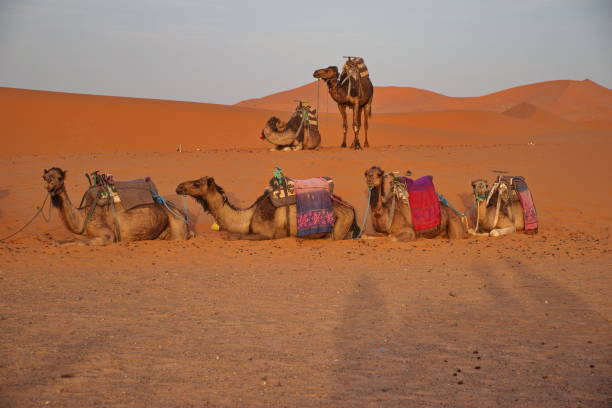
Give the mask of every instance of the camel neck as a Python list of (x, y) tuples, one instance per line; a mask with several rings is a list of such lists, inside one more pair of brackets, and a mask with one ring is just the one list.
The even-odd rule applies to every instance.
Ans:
[(71, 201), (64, 187), (53, 196), (52, 197), (52, 205), (58, 208), (62, 221), (67, 228), (72, 232), (76, 234), (80, 234), (84, 221), (84, 210), (75, 209), (72, 205)]
[[(251, 219), (254, 212), (254, 205), (246, 209), (239, 209), (230, 204), (228, 200), (223, 197), (218, 191), (205, 198), (199, 199), (207, 203), (208, 210), (222, 230), (223, 230), (233, 233), (248, 234), (250, 230)], [(206, 210), (206, 205), (202, 204)]]

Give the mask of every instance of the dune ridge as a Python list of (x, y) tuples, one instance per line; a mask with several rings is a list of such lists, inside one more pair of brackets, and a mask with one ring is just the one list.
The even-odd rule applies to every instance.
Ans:
[[(374, 113), (400, 113), (426, 111), (463, 110), (473, 110), (503, 112), (519, 104), (528, 103), (543, 110), (570, 120), (577, 121), (608, 120), (612, 119), (612, 90), (587, 79), (582, 81), (568, 80), (556, 80), (523, 85), (477, 97), (452, 97), (426, 90), (410, 87), (376, 86), (373, 107)], [(329, 103), (331, 113), (336, 111), (335, 103), (329, 98), (325, 84), (313, 82), (294, 89), (281, 92), (255, 99), (251, 99), (239, 102), (235, 106), (274, 110), (292, 110), (292, 100), (301, 99), (316, 102), (318, 84), (320, 96), (319, 102), (322, 109)]]

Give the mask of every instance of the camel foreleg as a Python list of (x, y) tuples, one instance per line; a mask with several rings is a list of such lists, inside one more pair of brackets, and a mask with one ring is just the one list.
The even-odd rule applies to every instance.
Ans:
[(241, 240), (259, 241), (264, 240), (269, 240), (272, 238), (271, 237), (261, 234), (245, 234), (233, 233), (229, 233), (226, 237), (226, 239), (230, 241)]
[(356, 150), (360, 150), (361, 146), (358, 138), (361, 124), (361, 113), (363, 109), (357, 102), (353, 107), (353, 127), (354, 139), (351, 148), (354, 148)]
[(491, 230), (489, 235), (492, 237), (495, 237), (510, 234), (515, 232), (516, 230), (517, 229), (513, 226), (509, 226), (511, 227), (499, 228), (498, 228)]
[(369, 122), (368, 121), (370, 115), (371, 117), (371, 105), (372, 104), (368, 103), (363, 110), (364, 126), (365, 139), (364, 144), (364, 148), (369, 148), (368, 135), (368, 127)]
[(342, 105), (338, 105), (339, 110), (341, 114), (343, 123), (343, 139), (342, 143), (340, 147), (345, 148), (347, 147), (346, 141), (347, 133), (347, 119), (346, 106)]

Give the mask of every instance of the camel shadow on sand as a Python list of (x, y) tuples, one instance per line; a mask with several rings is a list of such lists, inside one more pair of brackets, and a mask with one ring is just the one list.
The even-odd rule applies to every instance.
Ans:
[[(9, 190), (0, 190), (0, 200), (3, 199), (7, 198), (10, 195)], [(2, 216), (2, 208), (0, 205), (0, 219)]]
[[(472, 267), (473, 281), (481, 282), (479, 288), (458, 288), (453, 296), (421, 294), (390, 303), (372, 278), (364, 277), (358, 281), (356, 290), (347, 300), (335, 341), (337, 361), (332, 374), (333, 386), (329, 399), (338, 406), (444, 406), (462, 407), (485, 406), (609, 406), (610, 400), (605, 391), (612, 385), (608, 361), (611, 354), (609, 322), (605, 317), (593, 310), (579, 298), (553, 281), (530, 271), (528, 266), (520, 263), (499, 261), (495, 263), (480, 262)], [(461, 290), (476, 294), (462, 297)]]

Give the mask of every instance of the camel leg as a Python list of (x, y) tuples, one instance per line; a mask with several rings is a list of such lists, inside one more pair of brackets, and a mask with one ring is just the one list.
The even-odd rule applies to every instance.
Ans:
[[(171, 240), (186, 240), (191, 238), (196, 235), (190, 229), (188, 224), (184, 220), (177, 217), (171, 214), (168, 214), (168, 225), (169, 233), (166, 239)], [(186, 217), (181, 211), (180, 213), (185, 217)]]
[(83, 239), (78, 239), (61, 241), (57, 241), (58, 244), (67, 246), (70, 245), (88, 246), (107, 245), (113, 243), (114, 241), (113, 237), (114, 235), (112, 231), (109, 230), (98, 236), (90, 237)]
[(411, 228), (407, 230), (400, 233), (391, 235), (391, 240), (395, 242), (407, 242), (412, 241), (416, 239), (416, 235), (415, 231)]
[(345, 148), (347, 147), (346, 141), (347, 131), (347, 121), (346, 106), (342, 105), (338, 105), (339, 110), (341, 114), (343, 123), (343, 139), (342, 143), (340, 147)]
[[(446, 225), (447, 234), (449, 239), (464, 239), (466, 236), (466, 229), (462, 220), (460, 216), (454, 212), (450, 207), (442, 206), (443, 225)], [(446, 220), (443, 219), (446, 218)]]
[(353, 124), (354, 140), (351, 146), (353, 148), (360, 151), (361, 147), (358, 137), (361, 123), (361, 113), (363, 108), (359, 106), (359, 103), (356, 103), (353, 107)]
[(343, 206), (339, 204), (334, 204), (333, 207), (335, 218), (336, 218), (332, 232), (329, 238), (333, 240), (343, 240), (348, 238), (349, 231), (353, 223), (355, 215), (354, 210)]
[(266, 240), (270, 240), (271, 238), (265, 235), (261, 234), (244, 234), (232, 233), (228, 233), (226, 239), (230, 241), (241, 240), (250, 240), (255, 241)]
[(371, 114), (371, 105), (372, 104), (368, 103), (363, 110), (364, 124), (365, 139), (364, 144), (364, 148), (369, 148), (368, 135), (368, 119)]
[(494, 229), (490, 231), (490, 236), (493, 237), (510, 234), (515, 232), (516, 230), (517, 229), (513, 226), (509, 226), (511, 227), (500, 228)]

